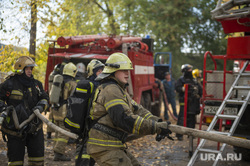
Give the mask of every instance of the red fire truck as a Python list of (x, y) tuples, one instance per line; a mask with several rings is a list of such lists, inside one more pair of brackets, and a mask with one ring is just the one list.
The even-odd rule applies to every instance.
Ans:
[[(157, 54), (154, 58), (153, 49), (153, 39), (147, 38), (124, 36), (91, 35), (84, 35), (80, 36), (60, 37), (55, 41), (50, 41), (52, 43), (48, 51), (48, 55), (46, 75), (45, 84), (45, 90), (48, 90), (48, 82), (49, 74), (52, 72), (55, 65), (62, 62), (65, 58), (68, 59), (75, 64), (81, 62), (85, 64), (85, 66), (93, 59), (97, 59), (103, 62), (114, 52), (121, 52), (127, 55), (132, 61), (134, 70), (130, 71), (130, 77), (128, 89), (129, 93), (137, 103), (140, 103), (154, 114), (158, 116), (160, 115), (160, 110), (161, 104), (163, 100), (162, 90), (160, 89), (161, 85), (160, 79), (164, 79), (164, 71), (171, 71), (171, 53), (163, 53)], [(154, 64), (154, 60), (159, 63)], [(157, 77), (156, 79), (155, 74)]]
[[(224, 115), (219, 117), (226, 117), (218, 120), (214, 128), (220, 131), (227, 132), (230, 130), (234, 136), (240, 137), (246, 139), (250, 139), (250, 109), (249, 100), (245, 110), (241, 109), (242, 103), (249, 99), (250, 83), (250, 65), (246, 66), (243, 74), (240, 73), (241, 68), (243, 68), (244, 63), (250, 60), (250, 11), (249, 13), (250, 5), (250, 1), (239, 0), (235, 1), (231, 0), (222, 5), (220, 0), (215, 10), (214, 9), (211, 13), (213, 17), (221, 23), (226, 34), (233, 33), (241, 33), (240, 37), (228, 37), (227, 52), (225, 55), (213, 55), (209, 52), (206, 52), (204, 56), (203, 80), (203, 87), (202, 108), (199, 129), (202, 129), (202, 125), (205, 124), (212, 126), (214, 126), (209, 124), (217, 121), (213, 121), (214, 116), (217, 112), (223, 103), (231, 102), (224, 107), (222, 107)], [(235, 151), (241, 153), (243, 158), (250, 161), (250, 149), (235, 147)], [(232, 117), (237, 116), (241, 118), (238, 125), (232, 129), (234, 122)], [(212, 60), (214, 64), (214, 67), (209, 69), (205, 66), (208, 60)], [(227, 70), (227, 61), (234, 61), (234, 66), (231, 70)], [(224, 63), (223, 70), (217, 70), (218, 61), (223, 61)], [(223, 101), (230, 89), (233, 89), (231, 98)], [(240, 78), (237, 84), (233, 84), (237, 77)], [(245, 114), (239, 114), (240, 111)]]

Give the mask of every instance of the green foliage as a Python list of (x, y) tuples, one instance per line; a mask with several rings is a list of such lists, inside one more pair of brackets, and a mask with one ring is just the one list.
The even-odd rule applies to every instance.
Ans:
[(36, 56), (35, 63), (36, 61), (37, 66), (36, 66), (34, 71), (33, 73), (34, 77), (43, 83), (44, 83), (45, 79), (47, 63), (48, 51), (49, 44), (47, 42), (43, 44), (41, 44), (37, 47)]
[(12, 45), (7, 45), (7, 47), (6, 45), (4, 49), (3, 46), (0, 51), (0, 71), (3, 72), (7, 72), (5, 73), (13, 71), (14, 69), (13, 67), (17, 59), (21, 56), (26, 56), (28, 53), (28, 51), (25, 47), (23, 50), (19, 51), (18, 49), (18, 51), (15, 49), (17, 48)]
[[(210, 11), (214, 9), (216, 5), (215, 1), (199, 0), (176, 0), (172, 1), (168, 0), (108, 0), (63, 0), (59, 1), (55, 0), (37, 0), (38, 19), (43, 25), (47, 27), (45, 32), (47, 39), (55, 39), (61, 36), (69, 36), (95, 34), (101, 33), (108, 34), (144, 36), (148, 34), (155, 40), (155, 52), (172, 52), (173, 56), (172, 73), (176, 79), (182, 74), (180, 69), (182, 64), (189, 63), (196, 68), (203, 69), (203, 56), (206, 51), (210, 51), (214, 54), (220, 54), (222, 55), (226, 53), (226, 37), (219, 22), (211, 19)], [(48, 43), (37, 46), (36, 61), (39, 70), (34, 72), (42, 82), (44, 80), (47, 56)], [(23, 1), (14, 0), (10, 0), (16, 2), (14, 6), (19, 7), (20, 13), (29, 10), (29, 5), (31, 1), (21, 0)], [(213, 68), (212, 60), (208, 60), (207, 68)], [(28, 32), (26, 23), (21, 27)], [(0, 18), (0, 26), (5, 24)], [(223, 67), (222, 63), (218, 62), (219, 66)], [(17, 35), (19, 41), (22, 37)], [(27, 17), (27, 22), (31, 20)], [(2, 29), (6, 29), (5, 25), (3, 27)]]
[[(27, 49), (25, 48), (22, 49), (14, 47), (13, 45), (8, 45), (4, 47), (6, 48), (1, 48), (0, 53), (0, 71), (8, 73), (9, 72), (13, 72), (14, 70), (14, 65), (17, 60), (20, 56), (25, 56), (29, 55), (29, 53)], [(35, 60), (37, 65), (34, 69), (33, 73), (34, 77), (43, 83), (44, 83), (45, 77), (45, 73), (47, 61), (47, 54), (48, 44), (46, 43), (47, 44), (42, 44), (38, 46), (36, 58)]]

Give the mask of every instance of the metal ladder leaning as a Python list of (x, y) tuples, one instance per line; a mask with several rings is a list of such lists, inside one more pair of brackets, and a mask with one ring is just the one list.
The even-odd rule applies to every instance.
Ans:
[[(250, 86), (237, 86), (238, 83), (241, 76), (249, 77), (250, 79), (250, 73), (244, 73), (244, 72), (246, 68), (250, 61), (246, 61), (243, 67), (238, 74), (236, 79), (234, 83), (233, 83), (231, 87), (215, 115), (207, 130), (208, 132), (226, 135), (231, 137), (237, 127), (240, 120), (248, 104), (250, 97)], [(199, 154), (199, 152), (212, 153), (217, 154), (216, 159), (213, 164), (213, 166), (215, 166), (218, 162), (218, 156), (221, 155), (226, 145), (224, 142), (222, 146), (221, 146), (219, 150), (207, 149), (203, 148), (206, 141), (205, 139), (201, 139), (201, 140), (193, 155), (190, 160), (188, 164), (188, 166), (193, 166)], [(218, 119), (225, 119), (234, 120), (234, 121), (229, 131), (229, 132), (212, 131)], [(233, 104), (242, 105), (237, 115), (226, 115), (222, 114), (223, 109), (225, 108), (226, 104)], [(248, 92), (247, 97), (243, 100), (234, 100), (230, 99), (231, 95), (233, 94), (233, 90), (248, 90)]]

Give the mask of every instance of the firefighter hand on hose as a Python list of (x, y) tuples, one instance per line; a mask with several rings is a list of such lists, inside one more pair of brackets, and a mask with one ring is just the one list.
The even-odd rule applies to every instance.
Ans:
[[(33, 111), (37, 109), (41, 112), (45, 111), (48, 106), (48, 95), (44, 90), (41, 82), (33, 78), (32, 72), (34, 67), (37, 66), (32, 58), (27, 56), (21, 56), (16, 62), (14, 66), (15, 72), (7, 78), (7, 80), (0, 85), (0, 112), (5, 112), (6, 117), (3, 122), (1, 130), (2, 130), (3, 139), (6, 141), (6, 137), (7, 135), (8, 159), (8, 165), (24, 165), (25, 146), (27, 147), (28, 157), (28, 165), (44, 165), (44, 138), (42, 126), (42, 122), (36, 117), (30, 121), (25, 122), (33, 112)], [(19, 128), (19, 124), (25, 124), (24, 126)], [(15, 114), (17, 118), (13, 118)]]
[(168, 129), (168, 123), (164, 122), (158, 122), (159, 118), (154, 116), (147, 110), (133, 100), (126, 91), (126, 87), (128, 86), (129, 73), (133, 68), (132, 62), (130, 60), (125, 54), (119, 53), (113, 53), (107, 60), (103, 72), (98, 76), (96, 80), (101, 80), (101, 85), (96, 90), (93, 100), (92, 107), (90, 111), (90, 117), (94, 122), (89, 132), (89, 138), (87, 142), (87, 153), (100, 165), (117, 165), (121, 166), (134, 165), (140, 165), (136, 158), (128, 151), (125, 142), (128, 134), (144, 135), (155, 134), (167, 135), (172, 132)]
[[(200, 113), (200, 98), (202, 95), (202, 89), (200, 85), (194, 79), (192, 75), (192, 72), (193, 66), (189, 64), (185, 64), (181, 66), (181, 70), (183, 74), (177, 81), (175, 88), (176, 90), (179, 94), (179, 99), (180, 109), (178, 117), (177, 125), (183, 126), (184, 118), (184, 108), (185, 90), (188, 90), (187, 115), (187, 127), (194, 128), (195, 128), (196, 120), (196, 115)], [(179, 134), (176, 134), (176, 136), (180, 142), (181, 141), (183, 140), (183, 136)], [(186, 84), (188, 84), (188, 89), (186, 89)]]
[[(53, 84), (50, 93), (50, 102), (54, 104), (54, 105), (58, 105), (58, 108), (54, 107), (52, 109), (54, 121), (55, 124), (60, 127), (66, 130), (69, 130), (65, 128), (64, 123), (63, 121), (67, 113), (66, 102), (68, 97), (74, 92), (76, 85), (75, 77), (77, 72), (77, 68), (71, 61), (64, 66), (62, 75), (59, 74), (54, 76)], [(67, 157), (65, 152), (66, 148), (69, 138), (63, 134), (57, 131), (55, 132), (55, 136), (54, 155), (54, 161), (69, 161), (72, 160), (68, 157)]]

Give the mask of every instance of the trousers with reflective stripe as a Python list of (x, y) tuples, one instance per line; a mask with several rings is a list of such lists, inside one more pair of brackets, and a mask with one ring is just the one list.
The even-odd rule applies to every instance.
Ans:
[[(54, 138), (55, 142), (54, 151), (61, 154), (65, 154), (66, 147), (68, 142), (69, 137), (68, 137), (61, 133), (57, 131), (55, 133), (55, 140)], [(56, 119), (55, 124), (58, 126), (68, 131), (70, 131), (66, 128), (65, 127), (63, 121), (57, 121)]]
[(77, 144), (76, 150), (75, 161), (75, 166), (94, 166), (95, 164), (95, 162), (93, 158), (92, 159), (88, 153), (87, 155), (87, 151), (86, 144), (82, 145), (83, 144)]
[(25, 165), (24, 161), (25, 151), (25, 146), (27, 146), (28, 158), (28, 165), (36, 165), (40, 166), (44, 165), (44, 138), (43, 131), (41, 128), (37, 133), (36, 135), (31, 134), (27, 134), (27, 136), (25, 140), (22, 139), (11, 135), (7, 135), (8, 140), (7, 144), (8, 148), (8, 153), (7, 153), (9, 161), (8, 160), (8, 165), (11, 166), (18, 166), (27, 165), (27, 162)]

